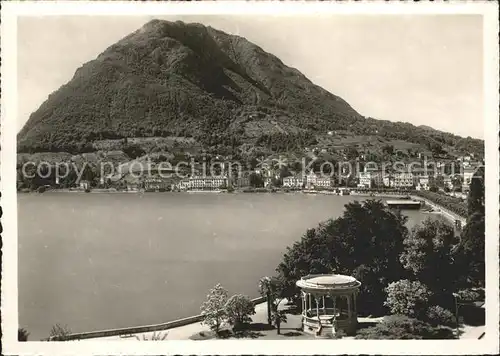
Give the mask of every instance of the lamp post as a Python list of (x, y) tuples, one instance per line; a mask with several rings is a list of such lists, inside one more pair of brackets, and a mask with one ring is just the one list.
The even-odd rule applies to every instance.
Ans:
[(456, 293), (452, 293), (454, 297), (455, 305), (456, 326), (456, 333), (458, 339), (459, 337), (459, 314), (458, 303), (459, 295)]

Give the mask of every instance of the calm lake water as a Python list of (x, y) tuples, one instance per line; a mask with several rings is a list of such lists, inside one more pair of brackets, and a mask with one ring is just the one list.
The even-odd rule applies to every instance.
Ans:
[[(19, 226), (19, 308), (20, 326), (29, 329), (31, 341), (47, 337), (53, 324), (67, 324), (72, 332), (78, 332), (164, 322), (200, 313), (199, 309), (209, 289), (219, 282), (231, 293), (242, 293), (254, 298), (258, 296), (257, 284), (260, 277), (273, 274), (287, 246), (300, 238), (307, 228), (314, 227), (321, 221), (342, 215), (343, 205), (350, 201), (364, 199), (360, 197), (293, 194), (198, 194), (176, 193), (150, 194), (108, 194), (47, 193), (43, 194), (22, 194), (18, 196)], [(415, 211), (406, 211), (412, 225), (430, 215)]]

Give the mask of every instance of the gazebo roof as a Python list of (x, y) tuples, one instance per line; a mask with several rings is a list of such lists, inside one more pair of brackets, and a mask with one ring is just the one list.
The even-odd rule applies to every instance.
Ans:
[(353, 277), (345, 275), (333, 274), (322, 274), (320, 275), (310, 275), (303, 277), (295, 283), (297, 286), (303, 289), (309, 290), (328, 291), (342, 290), (349, 289), (357, 288), (362, 284)]

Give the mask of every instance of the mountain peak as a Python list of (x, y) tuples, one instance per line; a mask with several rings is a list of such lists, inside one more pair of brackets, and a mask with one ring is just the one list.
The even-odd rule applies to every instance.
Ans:
[(72, 79), (52, 94), (31, 116), (18, 136), (18, 149), (25, 152), (42, 151), (59, 151), (78, 152), (98, 149), (103, 141), (119, 141), (125, 138), (155, 138), (184, 137), (204, 148), (223, 147), (233, 150), (246, 145), (272, 145), (276, 151), (285, 141), (287, 149), (313, 143), (316, 136), (330, 131), (369, 125), (345, 100), (315, 85), (296, 69), (286, 66), (280, 59), (247, 40), (201, 24), (178, 21), (151, 20), (140, 28), (109, 47), (95, 59), (88, 62), (78, 69)]

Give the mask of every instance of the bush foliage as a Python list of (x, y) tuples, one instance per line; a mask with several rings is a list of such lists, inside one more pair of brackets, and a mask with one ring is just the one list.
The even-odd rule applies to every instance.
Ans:
[(399, 315), (393, 315), (387, 317), (375, 326), (359, 330), (356, 336), (356, 339), (398, 339), (402, 340), (409, 339), (451, 339), (455, 337), (452, 330), (448, 328), (434, 327), (426, 322), (405, 316)]

